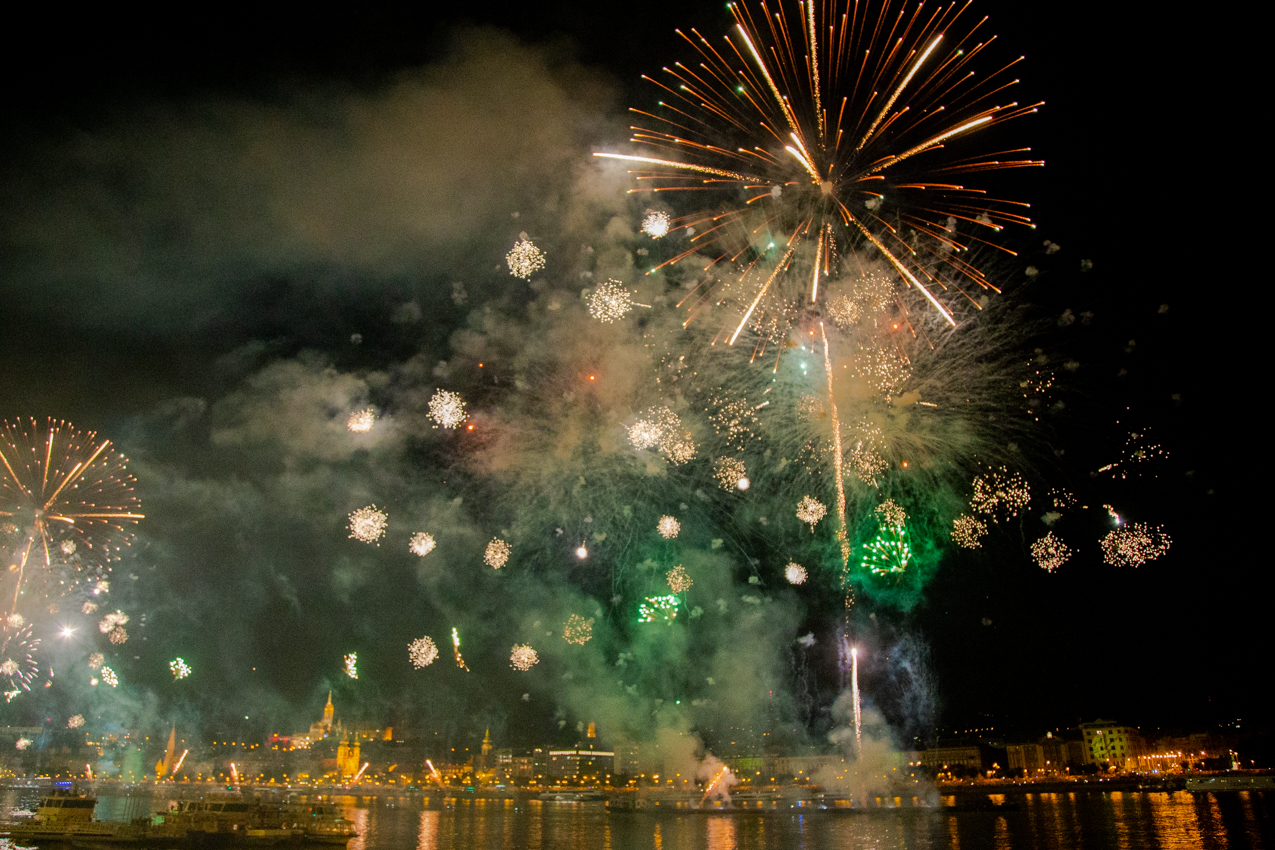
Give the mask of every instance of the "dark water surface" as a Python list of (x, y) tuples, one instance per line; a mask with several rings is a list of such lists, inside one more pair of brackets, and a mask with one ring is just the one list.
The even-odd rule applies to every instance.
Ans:
[[(344, 796), (331, 797), (359, 827), (361, 836), (349, 843), (349, 850), (588, 850), (595, 848), (675, 850), (847, 850), (851, 848), (950, 848), (956, 850), (1036, 850), (1172, 848), (1190, 849), (1275, 848), (1274, 795), (1269, 792), (1237, 792), (1216, 794), (1111, 792), (1071, 794), (1037, 794), (1009, 798), (1022, 804), (1017, 811), (970, 812), (918, 809), (876, 810), (861, 814), (777, 811), (609, 813), (603, 803), (558, 803), (522, 800), (422, 797), (418, 795)], [(129, 794), (100, 793), (96, 816), (105, 820), (125, 820), (163, 809), (173, 795), (148, 790)], [(33, 810), (40, 792), (31, 788), (0, 791), (0, 811), (6, 818), (16, 810)]]

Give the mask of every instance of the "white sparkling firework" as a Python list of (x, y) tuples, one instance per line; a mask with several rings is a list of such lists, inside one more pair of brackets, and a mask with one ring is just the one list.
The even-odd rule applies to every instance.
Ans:
[(1134, 523), (1108, 533), (1100, 540), (1106, 562), (1114, 566), (1127, 566), (1136, 567), (1166, 554), (1171, 544), (1171, 538), (1163, 532), (1163, 527), (1152, 527), (1144, 523)]
[(85, 722), (84, 716), (77, 714), (68, 718), (67, 723), (67, 727), (70, 729), (74, 729), (82, 727)]
[(523, 238), (518, 241), (506, 256), (506, 260), (511, 274), (522, 279), (527, 279), (545, 266), (545, 255), (528, 239)]
[(539, 662), (538, 652), (528, 644), (519, 644), (512, 648), (510, 659), (510, 665), (513, 669), (524, 672), (529, 670)]
[(0, 664), (0, 675), (7, 677), (11, 677), (18, 673), (20, 669), (20, 665), (14, 659), (9, 658)]
[(424, 557), (433, 551), (436, 547), (436, 542), (434, 537), (430, 534), (426, 532), (416, 532), (411, 538), (409, 544), (409, 551), (413, 554), (419, 557)]
[(408, 645), (409, 659), (414, 668), (420, 669), (430, 665), (438, 658), (439, 652), (435, 643), (428, 635), (414, 640)]
[(659, 210), (648, 210), (644, 216), (641, 230), (655, 239), (663, 238), (669, 232), (671, 225), (671, 217), (667, 212)]
[(992, 516), (994, 522), (1014, 517), (1030, 502), (1030, 492), (1028, 484), (1021, 475), (1001, 467), (975, 478), (973, 484), (973, 495), (970, 502), (971, 510)]
[(99, 623), (99, 631), (104, 634), (108, 634), (113, 630), (128, 623), (130, 619), (128, 615), (118, 609), (117, 611), (106, 615)]
[(898, 503), (891, 499), (886, 499), (875, 508), (879, 524), (883, 526), (902, 527), (906, 522), (907, 516), (906, 512)]
[(357, 668), (357, 653), (353, 652), (343, 656), (343, 668), (345, 673), (349, 678), (357, 680), (359, 678)]
[(499, 538), (494, 538), (487, 545), (484, 552), (484, 562), (494, 569), (499, 569), (506, 565), (511, 555), (512, 550), (510, 545), (505, 541)]
[(101, 653), (93, 653), (89, 656), (88, 665), (91, 670), (96, 670), (100, 668), (104, 662), (104, 655)]
[(874, 450), (874, 441), (870, 437), (858, 440), (849, 452), (849, 464), (861, 481), (872, 486), (878, 486), (878, 478), (888, 467), (888, 461)]
[(75, 553), (77, 546), (75, 541), (71, 539), (64, 539), (59, 545), (60, 551), (65, 555), (69, 556)]
[(386, 531), (388, 520), (388, 515), (374, 504), (357, 509), (349, 514), (349, 538), (379, 546), (379, 541)]
[(93, 591), (94, 595), (100, 595), (108, 593), (110, 586), (109, 581), (105, 580), (100, 580), (95, 583)]
[(428, 417), (435, 423), (435, 427), (454, 429), (460, 426), (466, 418), (466, 410), (464, 402), (459, 394), (438, 388), (428, 402), (429, 411)]
[(657, 531), (664, 539), (672, 539), (677, 537), (680, 532), (680, 522), (675, 518), (668, 515), (663, 515), (657, 523)]
[(192, 671), (190, 667), (184, 659), (178, 657), (169, 662), (170, 670), (175, 680), (180, 680), (189, 676)]
[(81, 609), (82, 613), (87, 615), (95, 613), (98, 608), (98, 604), (87, 601), (82, 604)]
[(853, 327), (859, 320), (862, 314), (860, 306), (849, 298), (843, 295), (832, 297), (828, 304), (828, 310), (835, 324), (842, 330), (847, 330)]
[(12, 613), (6, 619), (6, 623), (10, 629), (18, 629), (25, 625), (26, 621), (22, 614)]
[(742, 461), (732, 457), (720, 457), (714, 463), (714, 477), (721, 488), (726, 490), (747, 489), (747, 474), (745, 465)]
[(798, 416), (808, 421), (815, 421), (824, 417), (827, 412), (827, 406), (823, 398), (812, 394), (801, 396), (797, 403), (797, 410)]
[(951, 537), (954, 543), (965, 548), (974, 549), (980, 547), (982, 538), (988, 531), (987, 524), (977, 518), (962, 514), (954, 519)]
[(815, 529), (815, 525), (825, 517), (827, 512), (827, 507), (811, 496), (807, 495), (800, 500), (797, 507), (796, 515), (799, 520), (810, 525), (812, 534)]
[(1047, 533), (1032, 544), (1031, 549), (1032, 556), (1041, 568), (1052, 573), (1064, 564), (1070, 558), (1072, 553), (1069, 547), (1051, 531)]
[(790, 562), (785, 568), (785, 578), (790, 584), (797, 585), (803, 584), (807, 579), (808, 573), (805, 567), (795, 562)]
[(649, 306), (632, 301), (632, 294), (621, 281), (610, 279), (598, 285), (591, 294), (585, 298), (590, 316), (604, 323), (610, 323), (622, 319), (636, 306)]
[(113, 688), (117, 687), (119, 683), (118, 675), (109, 667), (103, 666), (100, 671), (100, 677), (102, 682)]
[(750, 441), (756, 438), (756, 428), (760, 425), (756, 413), (757, 407), (742, 399), (725, 398), (714, 399), (715, 408), (710, 409), (708, 418), (714, 427), (727, 443), (736, 449), (743, 450)]
[(628, 428), (628, 436), (631, 444), (637, 449), (656, 448), (661, 451), (675, 464), (686, 463), (694, 457), (695, 445), (689, 434), (683, 426), (680, 419), (672, 410), (665, 406), (660, 406), (649, 409), (644, 418), (640, 419)]
[(110, 632), (108, 638), (111, 643), (115, 645), (120, 645), (124, 643), (128, 640), (128, 632), (122, 627), (117, 627)]
[(365, 433), (371, 430), (377, 418), (377, 414), (374, 408), (369, 407), (350, 413), (346, 424), (347, 430), (353, 433)]
[(666, 580), (671, 590), (675, 593), (682, 593), (688, 590), (694, 583), (682, 565), (677, 565), (666, 574)]
[(591, 639), (594, 620), (590, 618), (587, 619), (578, 614), (572, 614), (568, 618), (563, 631), (564, 640), (572, 644), (583, 645)]
[(27, 749), (33, 741), (23, 736), (18, 738), (15, 744), (16, 749), (20, 751)]

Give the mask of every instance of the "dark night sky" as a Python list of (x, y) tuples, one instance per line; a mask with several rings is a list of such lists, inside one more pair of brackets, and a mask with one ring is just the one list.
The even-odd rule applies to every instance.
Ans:
[[(193, 506), (146, 520), (138, 586), (120, 590), (136, 612), (153, 606), (156, 625), (135, 662), (130, 705), (139, 712), (225, 723), (246, 704), (279, 726), (308, 720), (316, 695), (333, 684), (331, 634), (347, 629), (370, 646), (380, 627), (373, 609), (396, 610), (398, 588), (342, 561), (342, 533), (325, 550), (300, 528), (274, 527), (247, 508), (255, 468), (299, 475), (308, 489), (349, 474), (370, 497), (428, 504), (440, 482), (377, 474), (368, 458), (314, 452), (298, 460), (255, 447), (245, 425), (278, 388), (262, 377), (274, 362), (302, 363), (310, 350), (336, 368), (323, 391), (340, 395), (344, 376), (391, 375), (365, 392), (383, 399), (454, 353), (448, 335), (466, 320), (449, 299), (450, 283), (475, 256), (492, 266), (523, 223), (508, 224), (507, 210), (534, 207), (594, 149), (622, 143), (626, 105), (649, 99), (636, 77), (686, 55), (675, 26), (720, 34), (730, 21), (723, 7), (662, 2), (617, 7), (605, 4), (475, 6), (465, 19), (399, 7), (263, 19), (244, 10), (206, 10), (156, 36), (155, 21), (112, 9), (71, 24), (47, 19), (36, 60), (7, 52), (6, 140), (3, 144), (0, 279), (7, 319), (0, 343), (0, 416), (61, 416), (113, 437), (135, 461), (148, 505), (174, 505), (180, 479), (219, 482), (198, 498), (216, 521), (204, 523)], [(1029, 258), (1046, 238), (1062, 246), (1030, 293), (1042, 315), (1093, 313), (1091, 323), (1048, 341), (1083, 364), (1066, 390), (1073, 412), (1046, 442), (1071, 454), (1039, 461), (1051, 480), (1115, 499), (1130, 516), (1165, 525), (1175, 541), (1169, 556), (1134, 570), (1104, 566), (1092, 555), (1047, 576), (1023, 552), (1040, 526), (1033, 517), (976, 553), (951, 552), (917, 610), (880, 627), (864, 687), (889, 690), (889, 636), (912, 635), (929, 647), (943, 730), (992, 723), (1027, 733), (1100, 716), (1151, 727), (1270, 720), (1254, 661), (1261, 634), (1250, 529), (1243, 521), (1239, 423), (1258, 414), (1238, 406), (1234, 305), (1215, 295), (1231, 287), (1186, 221), (1172, 181), (1181, 113), (1171, 107), (1190, 74), (1153, 48), (1180, 35), (1094, 2), (1045, 10), (1002, 1), (975, 3), (1013, 53), (1024, 52), (1024, 96), (1048, 102), (1016, 129), (1048, 167), (1014, 175), (1013, 195), (1031, 200), (1037, 230), (1016, 243)], [(414, 198), (411, 156), (375, 135), (396, 125), (388, 118), (334, 155), (299, 126), (352, 133), (360, 112), (414, 108), (379, 96), (407, 80), (473, 100), (486, 94), (452, 78), (476, 66), (455, 58), (476, 45), (483, 57), (530, 68), (527, 94), (568, 123), (512, 144), (511, 156), (472, 184), (476, 199), (450, 183), (437, 198)], [(1119, 448), (1128, 427), (1149, 427), (1171, 454), (1152, 478), (1107, 485), (1088, 476)], [(217, 699), (176, 693), (152, 667), (183, 651), (219, 671)], [(342, 698), (371, 714), (418, 711), (422, 701), (397, 694), (399, 671)], [(257, 536), (316, 564), (313, 572), (227, 564)], [(535, 693), (536, 719), (499, 706), (480, 716), (532, 739), (555, 709), (551, 694)], [(343, 213), (271, 229), (290, 214), (261, 204), (329, 204)], [(350, 174), (323, 195), (302, 191), (321, 170), (334, 166)], [(413, 203), (483, 231), (456, 233), (446, 221), (417, 227)], [(424, 309), (425, 323), (408, 327), (386, 318), (409, 299)], [(315, 612), (305, 633), (279, 633), (289, 610)], [(429, 101), (461, 129), (470, 111), (445, 99)], [(243, 475), (220, 470), (228, 446), (242, 446)], [(474, 160), (500, 152), (498, 133), (471, 144)], [(429, 710), (482, 705), (474, 688)], [(365, 170), (341, 157), (362, 151), (387, 158)], [(388, 213), (392, 238), (358, 230)], [(512, 111), (523, 94), (501, 90), (490, 97)], [(257, 682), (242, 670), (259, 663), (275, 681)], [(518, 688), (504, 678), (491, 688), (497, 702)], [(488, 284), (467, 282), (475, 302), (493, 295)], [(187, 419), (179, 398), (206, 404)], [(236, 185), (236, 167), (263, 184)], [(40, 711), (70, 710), (70, 696)], [(558, 146), (558, 156), (536, 157), (541, 146)], [(97, 707), (119, 723), (128, 714)]]

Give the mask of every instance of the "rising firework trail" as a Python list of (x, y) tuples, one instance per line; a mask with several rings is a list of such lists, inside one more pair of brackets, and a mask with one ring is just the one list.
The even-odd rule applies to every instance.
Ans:
[(594, 155), (635, 164), (636, 192), (679, 193), (694, 199), (700, 210), (673, 219), (669, 233), (686, 235), (685, 247), (656, 269), (696, 255), (723, 269), (721, 294), (711, 282), (694, 293), (687, 322), (709, 304), (729, 302), (739, 314), (728, 337), (732, 345), (751, 322), (756, 329), (775, 319), (788, 328), (796, 311), (819, 308), (823, 280), (839, 277), (840, 263), (857, 246), (873, 246), (897, 276), (895, 298), (916, 292), (944, 322), (956, 326), (955, 305), (973, 292), (997, 288), (966, 258), (970, 249), (993, 242), (1007, 224), (1031, 226), (1026, 204), (995, 197), (961, 181), (969, 174), (1044, 164), (1024, 157), (1029, 148), (989, 151), (981, 142), (991, 127), (1036, 111), (1040, 104), (1021, 105), (1007, 96), (1018, 81), (1007, 74), (1022, 56), (989, 73), (975, 74), (974, 68), (995, 37), (980, 33), (987, 19), (970, 20), (967, 2), (930, 9), (923, 4), (811, 2), (754, 9), (742, 2), (727, 4), (737, 24), (722, 42), (711, 42), (695, 30), (680, 34), (697, 54), (693, 61), (666, 67), (660, 79), (645, 77), (663, 96), (655, 111), (631, 110), (637, 117), (631, 140), (641, 151)]

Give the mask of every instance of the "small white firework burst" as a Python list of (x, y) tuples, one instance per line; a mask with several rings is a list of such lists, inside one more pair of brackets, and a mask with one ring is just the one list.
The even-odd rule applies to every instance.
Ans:
[(827, 507), (811, 496), (807, 495), (800, 500), (797, 507), (796, 515), (799, 520), (810, 525), (812, 534), (815, 529), (815, 525), (825, 517), (827, 512)]
[(641, 230), (655, 239), (663, 238), (669, 232), (671, 225), (671, 218), (668, 212), (657, 210), (648, 210), (644, 216)]
[(367, 407), (350, 413), (346, 424), (347, 430), (353, 433), (365, 433), (371, 431), (377, 418), (376, 410), (371, 407)]
[(129, 636), (126, 630), (122, 627), (117, 627), (110, 632), (108, 638), (111, 643), (115, 645), (121, 645), (127, 641)]
[(510, 557), (512, 550), (510, 545), (505, 541), (499, 538), (494, 538), (487, 545), (484, 552), (484, 562), (494, 569), (499, 569), (506, 565)]
[(409, 551), (413, 554), (419, 557), (424, 557), (433, 551), (436, 547), (436, 542), (434, 537), (430, 534), (426, 532), (416, 532), (411, 538), (409, 544)]
[(170, 670), (175, 680), (180, 680), (189, 676), (192, 671), (189, 665), (182, 658), (178, 657), (169, 662)]
[(128, 623), (130, 619), (128, 615), (118, 609), (117, 611), (106, 615), (99, 623), (99, 631), (104, 634), (108, 634), (119, 627)]
[(102, 682), (113, 688), (117, 687), (119, 683), (118, 676), (112, 668), (104, 666), (100, 671), (100, 677)]
[(1070, 558), (1072, 553), (1069, 547), (1058, 537), (1050, 531), (1033, 543), (1031, 547), (1031, 554), (1041, 568), (1052, 573), (1064, 564)]
[(545, 256), (529, 239), (521, 238), (506, 256), (506, 261), (512, 275), (524, 279), (528, 279), (537, 271), (545, 267)]
[(428, 635), (414, 640), (408, 645), (409, 659), (414, 668), (420, 669), (430, 665), (438, 658), (439, 652), (435, 643)]
[(895, 287), (894, 282), (890, 276), (877, 272), (873, 272), (864, 275), (851, 286), (851, 297), (864, 313), (870, 314), (884, 312), (895, 300)]
[(671, 590), (675, 593), (681, 593), (687, 591), (694, 583), (682, 565), (677, 565), (666, 573), (666, 580)]
[(528, 644), (519, 644), (512, 648), (510, 659), (510, 666), (514, 669), (520, 671), (528, 671), (539, 662), (538, 652)]
[(6, 619), (7, 626), (11, 629), (18, 629), (25, 625), (26, 620), (22, 615), (15, 612), (9, 615)]
[(973, 483), (973, 495), (970, 502), (971, 510), (992, 516), (994, 522), (1014, 517), (1030, 502), (1030, 492), (1028, 484), (1021, 475), (1002, 467), (998, 469), (991, 469), (984, 475), (977, 476)]
[(672, 539), (677, 537), (680, 532), (680, 522), (675, 518), (668, 515), (663, 515), (657, 523), (657, 531), (664, 539)]
[(66, 539), (59, 544), (59, 548), (62, 554), (69, 556), (74, 554), (77, 548), (74, 540)]
[(0, 675), (11, 677), (18, 673), (20, 669), (20, 665), (15, 661), (10, 658), (1, 663), (0, 664)]
[(799, 398), (797, 404), (797, 412), (800, 417), (809, 421), (814, 421), (823, 418), (827, 412), (827, 406), (823, 398), (812, 394), (808, 394)]
[(803, 584), (807, 579), (808, 573), (805, 567), (795, 562), (790, 562), (785, 568), (785, 578), (790, 584), (797, 585)]
[(353, 652), (343, 656), (343, 665), (344, 673), (350, 678), (356, 680), (359, 678), (357, 668), (357, 653)]
[(572, 644), (583, 645), (591, 639), (594, 620), (590, 618), (587, 619), (578, 614), (572, 614), (568, 618), (563, 631), (564, 640)]
[(1170, 548), (1171, 540), (1161, 527), (1152, 527), (1144, 523), (1134, 523), (1108, 533), (1100, 541), (1106, 562), (1114, 566), (1127, 566), (1136, 567), (1164, 555)]
[(85, 722), (84, 716), (77, 714), (68, 718), (67, 723), (67, 727), (71, 729), (81, 728)]
[(590, 316), (604, 323), (610, 323), (622, 319), (636, 306), (649, 306), (632, 301), (632, 294), (621, 281), (610, 279), (595, 287), (594, 291), (585, 298)]
[(98, 604), (88, 601), (82, 603), (81, 610), (84, 615), (95, 613), (98, 608)]
[(853, 327), (860, 319), (862, 312), (858, 304), (844, 295), (839, 295), (832, 298), (828, 303), (828, 309), (834, 323), (843, 330), (847, 330)]
[(16, 749), (20, 751), (27, 749), (33, 741), (23, 736), (18, 738), (15, 744)]
[(680, 419), (672, 410), (665, 406), (649, 408), (644, 417), (628, 427), (628, 436), (631, 444), (637, 449), (659, 448), (674, 464), (686, 463), (694, 457), (695, 445), (690, 435), (683, 426)]
[(714, 463), (714, 477), (721, 488), (726, 490), (747, 489), (747, 475), (746, 468), (743, 462), (733, 457), (720, 457)]
[(886, 499), (875, 508), (879, 524), (883, 526), (900, 527), (906, 523), (907, 516), (906, 512), (898, 503), (891, 499)]
[(349, 538), (379, 546), (379, 541), (386, 531), (388, 520), (388, 515), (374, 504), (357, 509), (349, 514)]
[(987, 524), (977, 518), (962, 514), (954, 519), (951, 537), (954, 543), (965, 548), (973, 549), (981, 547), (982, 537), (988, 532)]
[(88, 663), (90, 670), (96, 670), (100, 668), (104, 662), (104, 655), (101, 653), (93, 653), (89, 655)]
[(458, 427), (464, 422), (466, 415), (465, 403), (457, 393), (438, 388), (429, 401), (429, 418), (435, 423), (435, 427), (454, 429)]
[(94, 595), (100, 595), (108, 593), (110, 588), (109, 580), (100, 580), (95, 583), (93, 591)]

